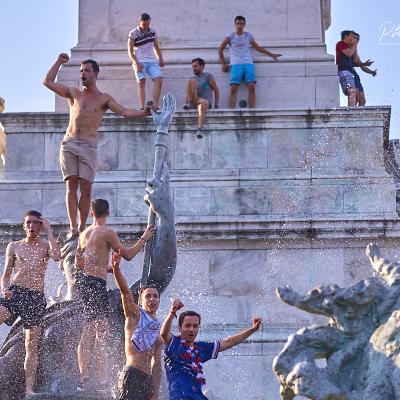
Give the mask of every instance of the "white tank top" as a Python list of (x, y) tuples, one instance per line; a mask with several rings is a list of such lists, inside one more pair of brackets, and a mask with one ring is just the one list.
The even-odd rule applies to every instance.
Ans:
[(139, 323), (132, 336), (131, 340), (134, 346), (138, 351), (142, 352), (153, 346), (159, 335), (161, 325), (158, 319), (154, 319), (144, 310), (140, 307), (140, 316)]

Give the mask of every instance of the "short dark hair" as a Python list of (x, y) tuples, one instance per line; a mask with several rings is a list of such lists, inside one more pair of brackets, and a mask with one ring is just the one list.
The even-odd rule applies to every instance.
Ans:
[(146, 21), (151, 20), (151, 18), (149, 14), (147, 13), (142, 13), (140, 17), (140, 21)]
[(201, 58), (197, 57), (197, 58), (192, 59), (191, 63), (197, 62), (200, 66), (205, 66), (205, 61)]
[(154, 284), (147, 284), (143, 286), (141, 286), (138, 290), (138, 304), (141, 305), (140, 300), (141, 296), (146, 289), (156, 289), (160, 297), (160, 291), (158, 287)]
[(341, 32), (341, 38), (342, 40), (347, 36), (353, 33), (353, 32), (349, 30), (345, 30)]
[(194, 311), (184, 311), (186, 312), (182, 312), (179, 316), (178, 323), (179, 327), (182, 327), (183, 322), (185, 317), (188, 316), (193, 316), (198, 317), (199, 321), (199, 326), (201, 323), (201, 315)]
[(29, 210), (25, 212), (23, 216), (23, 222), (27, 216), (34, 216), (38, 218), (41, 218), (42, 216), (43, 215), (39, 212), (34, 210)]
[(90, 59), (86, 59), (81, 62), (81, 65), (86, 64), (91, 64), (92, 66), (93, 71), (95, 72), (99, 72), (99, 67), (98, 63), (94, 60)]
[(109, 211), (109, 204), (107, 200), (101, 199), (94, 199), (91, 203), (91, 209), (95, 217), (102, 217), (107, 215)]
[(235, 23), (238, 21), (244, 21), (245, 25), (246, 23), (246, 18), (240, 15), (238, 16), (236, 16), (234, 20), (234, 24)]

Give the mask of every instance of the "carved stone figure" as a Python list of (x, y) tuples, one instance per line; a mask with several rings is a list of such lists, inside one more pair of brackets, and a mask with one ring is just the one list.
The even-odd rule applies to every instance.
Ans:
[[(389, 388), (393, 388), (392, 382), (388, 382), (388, 376), (395, 376), (399, 372), (383, 353), (376, 352), (376, 348), (382, 345), (382, 341), (387, 340), (387, 330), (394, 329), (396, 312), (389, 318), (392, 312), (400, 307), (397, 301), (400, 294), (399, 265), (388, 261), (382, 258), (376, 245), (370, 244), (367, 248), (367, 255), (374, 269), (383, 280), (373, 277), (363, 280), (348, 288), (341, 288), (336, 285), (326, 285), (317, 287), (304, 296), (298, 294), (289, 287), (278, 288), (277, 292), (282, 301), (305, 311), (326, 316), (329, 324), (322, 326), (314, 326), (302, 329), (290, 336), (284, 348), (274, 360), (273, 369), (281, 384), (280, 392), (282, 400), (289, 400), (298, 395), (302, 395), (310, 399), (325, 400), (400, 399), (391, 392), (389, 397), (384, 397), (381, 392), (376, 398), (370, 395), (374, 390), (379, 392), (384, 380)], [(391, 372), (387, 375), (383, 374), (376, 361), (377, 357), (383, 357), (387, 364), (391, 366)], [(325, 360), (326, 366), (318, 365), (318, 360)], [(379, 379), (371, 379), (375, 374), (381, 375)], [(396, 355), (395, 345), (391, 354)], [(399, 347), (400, 342), (395, 341)], [(381, 333), (384, 328), (385, 334)]]
[[(82, 315), (79, 300), (79, 277), (74, 264), (75, 252), (77, 245), (77, 239), (66, 243), (62, 249), (62, 257), (61, 266), (65, 274), (67, 283), (67, 295), (62, 297), (60, 288), (52, 303), (47, 309), (43, 325), (43, 333), (39, 347), (39, 363), (36, 382), (36, 391), (46, 393), (34, 398), (56, 399), (66, 395), (72, 395), (76, 398), (80, 398), (76, 392), (79, 375), (76, 350), (80, 339), (82, 327)], [(168, 286), (174, 274), (176, 266), (176, 238), (174, 222), (174, 209), (169, 189), (169, 170), (162, 151), (160, 174), (147, 182), (145, 199), (155, 216), (156, 232), (150, 250), (150, 262), (146, 274), (146, 281), (155, 284), (161, 292)], [(0, 400), (20, 400), (23, 396), (25, 387), (23, 366), (24, 358), (24, 338), (21, 324), (17, 321), (13, 326), (0, 350)], [(123, 331), (124, 319), (118, 290), (109, 290), (110, 324), (109, 347), (110, 382), (116, 382), (118, 371), (125, 362)], [(164, 97), (164, 106), (162, 112), (152, 116), (158, 130), (168, 138), (168, 127), (175, 110), (175, 101), (171, 94)], [(136, 298), (140, 280), (130, 286)], [(161, 159), (156, 156), (156, 163)]]

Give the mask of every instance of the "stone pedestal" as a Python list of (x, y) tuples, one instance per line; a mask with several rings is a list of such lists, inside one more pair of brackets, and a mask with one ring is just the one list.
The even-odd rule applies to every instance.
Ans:
[[(199, 311), (203, 317), (201, 339), (215, 339), (229, 335), (250, 324), (252, 316), (261, 315), (264, 319), (263, 329), (252, 336), (250, 341), (220, 355), (217, 360), (206, 363), (206, 376), (215, 400), (248, 398), (250, 386), (253, 400), (279, 400), (278, 384), (271, 371), (272, 358), (279, 352), (288, 335), (301, 326), (317, 323), (320, 319), (283, 304), (275, 295), (275, 287), (289, 284), (297, 291), (304, 292), (319, 284), (332, 283), (347, 286), (372, 273), (365, 255), (365, 245), (375, 240), (389, 257), (393, 257), (399, 249), (400, 226), (396, 212), (394, 178), (385, 171), (383, 143), (388, 140), (389, 108), (368, 107), (355, 109), (223, 111), (210, 111), (203, 139), (196, 139), (196, 112), (178, 112), (171, 127), (169, 162), (179, 241), (178, 265), (175, 277), (163, 297), (160, 316), (165, 316), (170, 297), (179, 296), (188, 308)], [(68, 114), (3, 114), (2, 119), (8, 135), (6, 170), (0, 181), (0, 228), (2, 252), (7, 242), (21, 235), (20, 224), (22, 213), (29, 208), (38, 209), (54, 223), (57, 233), (66, 229), (65, 190), (58, 164), (59, 145), (68, 122)], [(143, 202), (145, 179), (151, 174), (154, 150), (154, 126), (150, 118), (133, 122), (108, 114), (100, 129), (98, 170), (92, 196), (106, 198), (111, 204), (110, 223), (128, 243), (144, 228), (147, 218), (147, 208)], [(122, 267), (131, 282), (141, 274), (142, 255)], [(47, 289), (62, 278), (50, 267)]]
[[(148, 12), (152, 18), (151, 24), (158, 32), (165, 61), (163, 93), (173, 92), (180, 107), (184, 103), (186, 80), (192, 76), (191, 59), (201, 56), (206, 62), (206, 70), (215, 74), (221, 93), (220, 108), (228, 107), (229, 75), (221, 71), (218, 56), (218, 48), (224, 37), (234, 30), (233, 22), (235, 15), (244, 15), (247, 20), (247, 30), (253, 33), (258, 43), (273, 52), (283, 54), (278, 62), (253, 50), (257, 80), (257, 107), (280, 108), (321, 108), (339, 105), (339, 89), (337, 71), (333, 56), (327, 54), (323, 32), (329, 26), (330, 6), (328, 0), (285, 0), (277, 2), (272, 0), (253, 0), (250, 6), (241, 0), (217, 1), (192, 0), (186, 1), (173, 0), (168, 2), (156, 0), (151, 2), (141, 0), (133, 2), (129, 0), (80, 0), (79, 15), (79, 43), (73, 48), (71, 61), (60, 70), (59, 81), (76, 87), (79, 83), (79, 66), (82, 59), (93, 58), (100, 63), (100, 72), (98, 85), (101, 89), (115, 96), (125, 106), (138, 107), (137, 89), (126, 46), (129, 31), (138, 24), (138, 19), (142, 12)], [(67, 104), (64, 99), (56, 98), (56, 111), (67, 111)], [(242, 85), (237, 99), (247, 98), (247, 89)], [(147, 82), (147, 94), (151, 97), (151, 82)]]

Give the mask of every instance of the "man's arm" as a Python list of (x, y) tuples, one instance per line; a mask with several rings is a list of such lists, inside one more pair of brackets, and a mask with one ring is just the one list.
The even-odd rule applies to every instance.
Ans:
[(176, 316), (177, 311), (178, 311), (185, 306), (184, 305), (180, 299), (174, 299), (172, 302), (170, 310), (168, 314), (161, 327), (160, 334), (161, 337), (164, 344), (168, 344), (170, 341), (172, 336), (170, 331), (171, 331), (172, 324), (173, 320)]
[(61, 257), (61, 253), (60, 250), (59, 245), (54, 236), (50, 225), (48, 221), (44, 218), (40, 218), (44, 232), (46, 233), (49, 245), (49, 256), (55, 261), (59, 261)]
[(143, 117), (151, 115), (150, 114), (149, 110), (146, 108), (143, 110), (128, 109), (124, 107), (118, 103), (116, 101), (112, 96), (108, 95), (109, 97), (106, 106), (108, 108), (115, 113), (124, 117), (129, 118), (138, 118)]
[(353, 46), (349, 48), (345, 48), (341, 49), (341, 52), (348, 57), (353, 57), (354, 55), (357, 51), (357, 46), (355, 43)]
[(218, 53), (219, 55), (219, 59), (221, 64), (221, 68), (223, 72), (227, 72), (229, 69), (229, 65), (225, 63), (224, 54), (224, 50), (227, 46), (229, 42), (229, 37), (225, 37), (223, 41), (219, 47)]
[(133, 295), (127, 282), (120, 269), (120, 265), (121, 255), (118, 253), (112, 253), (112, 265), (113, 273), (117, 286), (120, 291), (123, 308), (125, 317), (132, 317), (139, 320), (140, 316), (140, 312), (139, 307), (135, 304), (134, 300)]
[(262, 47), (253, 39), (250, 42), (253, 48), (257, 51), (261, 53), (269, 56), (275, 60), (276, 62), (280, 56), (281, 58), (281, 54), (273, 53)]
[(262, 324), (262, 319), (258, 317), (254, 317), (256, 318), (253, 318), (253, 323), (252, 327), (245, 330), (233, 336), (231, 336), (227, 338), (220, 341), (220, 345), (219, 352), (221, 352), (231, 348), (243, 342), (244, 341), (260, 328)]
[(151, 375), (153, 379), (153, 383), (154, 393), (152, 399), (153, 400), (158, 400), (160, 388), (162, 371), (161, 363), (161, 359), (162, 341), (158, 338), (155, 346), (151, 364)]
[(43, 81), (44, 86), (45, 86), (57, 94), (63, 97), (71, 99), (73, 98), (70, 88), (63, 84), (56, 82), (55, 81), (59, 70), (62, 65), (68, 62), (69, 56), (65, 53), (61, 53), (55, 62), (47, 73)]
[(377, 69), (373, 70), (372, 70), (366, 66), (362, 66), (360, 67), (362, 71), (375, 77), (377, 74)]
[(12, 292), (9, 289), (11, 279), (12, 271), (14, 267), (15, 253), (14, 255), (13, 243), (9, 243), (6, 249), (5, 260), (5, 265), (2, 277), (1, 278), (1, 290), (2, 294), (5, 298), (9, 298), (12, 296)]
[(164, 61), (163, 60), (162, 53), (159, 44), (158, 40), (157, 38), (154, 42), (154, 49), (157, 56), (160, 67), (164, 67), (165, 65)]
[(120, 254), (125, 260), (129, 261), (133, 259), (139, 252), (143, 247), (145, 243), (153, 237), (154, 233), (154, 226), (150, 225), (139, 239), (133, 246), (128, 248), (123, 245), (120, 241), (115, 231), (110, 231), (109, 243), (111, 248), (116, 252)]
[(130, 57), (132, 64), (137, 72), (138, 72), (142, 71), (142, 67), (136, 56), (134, 46), (135, 48), (133, 40), (130, 38), (128, 38), (128, 43), (127, 43), (129, 59)]
[(212, 74), (212, 77), (210, 77), (209, 84), (214, 93), (214, 108), (218, 108), (219, 106), (219, 90), (214, 76)]

